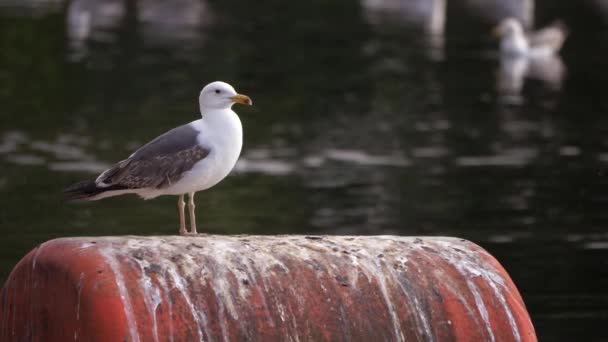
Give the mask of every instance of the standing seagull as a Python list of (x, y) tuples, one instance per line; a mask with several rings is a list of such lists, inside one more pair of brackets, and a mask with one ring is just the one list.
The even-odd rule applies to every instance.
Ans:
[(555, 23), (535, 32), (525, 33), (522, 26), (518, 20), (513, 18), (505, 18), (494, 30), (495, 35), (501, 38), (500, 45), (501, 53), (508, 56), (537, 57), (549, 57), (557, 53), (561, 48), (568, 34), (567, 29), (561, 21), (556, 21)]
[(239, 117), (231, 108), (234, 103), (253, 105), (249, 96), (238, 94), (230, 84), (218, 81), (204, 87), (199, 96), (199, 102), (202, 118), (185, 125), (175, 128), (156, 138), (136, 151), (128, 158), (119, 162), (111, 168), (105, 171), (94, 181), (88, 180), (77, 183), (64, 190), (67, 200), (83, 200), (90, 201), (118, 195), (134, 193), (145, 199), (150, 199), (163, 195), (178, 195), (179, 223), (179, 234), (186, 235), (184, 208), (184, 195), (189, 193), (190, 234), (196, 234), (194, 194), (198, 191), (205, 190), (215, 185), (228, 175), (238, 160), (242, 146), (242, 127)]

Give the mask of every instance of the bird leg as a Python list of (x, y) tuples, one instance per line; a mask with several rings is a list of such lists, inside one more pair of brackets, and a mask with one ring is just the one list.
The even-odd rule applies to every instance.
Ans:
[(191, 192), (190, 194), (189, 192), (189, 200), (188, 204), (189, 208), (190, 224), (191, 229), (190, 232), (192, 234), (197, 234), (196, 222), (195, 213), (195, 207), (194, 198), (195, 192)]
[(184, 200), (184, 196), (183, 194), (179, 196), (178, 201), (179, 221), (180, 221), (179, 232), (180, 235), (185, 235), (187, 232), (185, 226), (185, 214), (184, 210), (185, 204)]

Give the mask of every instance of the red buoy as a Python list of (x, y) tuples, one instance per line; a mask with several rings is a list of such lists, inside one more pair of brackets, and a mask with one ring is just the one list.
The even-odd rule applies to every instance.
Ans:
[(536, 341), (534, 329), (519, 293), (508, 275), (495, 259), (479, 246), (461, 239), (436, 237), (421, 238), (389, 236), (206, 236), (195, 237), (164, 236), (154, 237), (98, 237), (57, 239), (42, 244), (27, 255), (17, 264), (2, 289), (0, 301), (0, 341), (240, 341)]

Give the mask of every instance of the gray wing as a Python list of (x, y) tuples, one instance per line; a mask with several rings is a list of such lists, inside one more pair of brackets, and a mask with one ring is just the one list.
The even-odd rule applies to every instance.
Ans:
[(173, 129), (153, 140), (139, 149), (127, 159), (120, 162), (100, 175), (96, 181), (96, 185), (103, 186), (119, 185), (129, 189), (148, 188), (164, 188), (176, 182), (181, 178), (183, 173), (189, 170), (199, 161), (203, 159), (210, 153), (209, 149), (198, 145), (197, 138), (199, 132), (188, 124)]
[(549, 47), (554, 51), (558, 51), (562, 46), (568, 34), (566, 26), (562, 22), (558, 21), (547, 27), (537, 31), (529, 33), (527, 37), (531, 47)]

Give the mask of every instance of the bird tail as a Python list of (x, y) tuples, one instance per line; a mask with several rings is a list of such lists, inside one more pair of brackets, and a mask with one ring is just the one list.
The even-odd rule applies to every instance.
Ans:
[(103, 198), (97, 195), (110, 191), (119, 190), (123, 190), (127, 188), (119, 185), (114, 185), (106, 187), (98, 187), (95, 181), (89, 180), (85, 180), (87, 181), (82, 181), (69, 186), (63, 190), (65, 200), (70, 201), (90, 201), (95, 200)]

